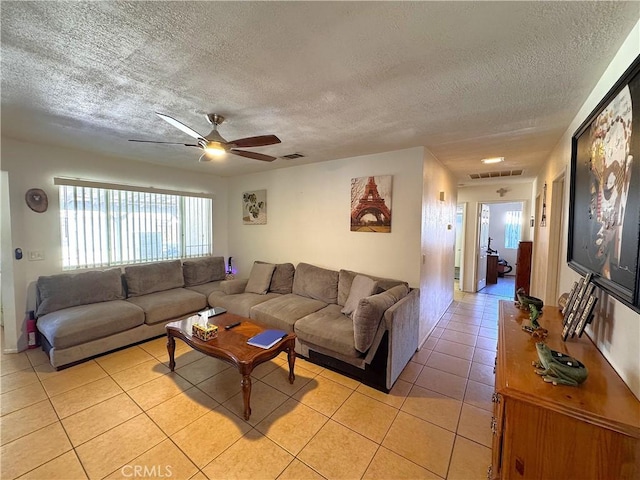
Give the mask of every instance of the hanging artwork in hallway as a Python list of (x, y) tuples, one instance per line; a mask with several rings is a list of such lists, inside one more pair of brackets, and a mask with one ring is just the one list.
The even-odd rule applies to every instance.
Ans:
[(243, 224), (248, 225), (263, 225), (267, 224), (267, 205), (266, 200), (267, 190), (256, 190), (258, 191), (244, 192), (243, 195)]
[(351, 181), (351, 231), (364, 232), (390, 233), (391, 229), (391, 213), (392, 209), (391, 205), (392, 195), (392, 175), (376, 176), (353, 178)]

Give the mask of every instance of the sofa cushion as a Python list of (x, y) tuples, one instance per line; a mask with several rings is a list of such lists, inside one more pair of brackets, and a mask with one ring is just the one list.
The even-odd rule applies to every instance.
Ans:
[(327, 306), (325, 302), (300, 296), (293, 294), (286, 294), (254, 306), (250, 309), (250, 318), (254, 319), (267, 325), (272, 328), (281, 329), (289, 332), (293, 332), (293, 326), (296, 321), (309, 314), (317, 311)]
[(336, 303), (337, 299), (338, 272), (304, 263), (300, 263), (296, 268), (295, 273), (292, 293), (322, 301), (326, 303)]
[(378, 277), (377, 276), (361, 274), (353, 271), (345, 270), (340, 270), (339, 274), (338, 291), (338, 296), (337, 303), (340, 305), (344, 305), (349, 295), (352, 282), (357, 275), (364, 275), (374, 280), (378, 283), (377, 290), (373, 293), (380, 293), (389, 289), (397, 285), (404, 285), (408, 287), (408, 283), (400, 280)]
[[(295, 268), (292, 263), (285, 263), (283, 264), (276, 264), (269, 288), (270, 293), (271, 292), (282, 294), (287, 294), (292, 293), (293, 282), (294, 278)], [(269, 263), (265, 262), (257, 261), (256, 263)]]
[(341, 311), (345, 315), (350, 316), (356, 308), (360, 300), (373, 294), (374, 294), (377, 287), (377, 282), (367, 276), (361, 275), (357, 275), (352, 282), (349, 295)]
[(145, 311), (145, 324), (154, 324), (163, 321), (172, 320), (195, 312), (204, 309), (207, 305), (207, 297), (197, 292), (184, 288), (178, 288), (130, 298), (126, 300), (140, 307)]
[(225, 280), (226, 273), (224, 261), (224, 257), (220, 256), (210, 256), (204, 258), (185, 260), (182, 264), (184, 280), (185, 286), (193, 286), (205, 284), (211, 282)]
[(125, 278), (127, 285), (128, 293), (128, 297), (133, 297), (183, 287), (184, 282), (182, 265), (180, 259), (175, 261), (163, 262), (141, 265), (129, 266), (125, 267)]
[(58, 310), (65, 309), (69, 307), (125, 299), (121, 277), (121, 272), (119, 267), (102, 271), (91, 271), (73, 274), (68, 273), (49, 276), (38, 277), (37, 284), (39, 303), (37, 310), (37, 316), (39, 317)]
[(408, 294), (408, 288), (404, 285), (397, 285), (387, 291), (361, 299), (353, 314), (354, 345), (357, 350), (364, 353), (370, 348), (383, 315), (385, 311), (402, 298)]
[(124, 300), (115, 300), (72, 307), (55, 311), (37, 319), (37, 328), (54, 348), (63, 349), (105, 337), (143, 325), (145, 316), (142, 309)]
[(335, 304), (331, 304), (326, 307), (302, 318), (295, 323), (294, 330), (301, 342), (319, 346), (325, 349), (336, 352), (349, 357), (357, 357), (361, 355), (355, 348), (353, 323), (351, 319), (340, 312), (341, 306)]
[(269, 264), (254, 262), (245, 290), (246, 293), (254, 293), (262, 295), (267, 294), (275, 268), (275, 264)]
[(220, 291), (222, 287), (221, 286), (222, 281), (218, 280), (219, 281), (215, 281), (206, 283), (200, 285), (186, 286), (187, 289), (195, 291), (204, 295), (207, 297), (214, 291)]
[(209, 305), (217, 307), (223, 307), (230, 313), (249, 318), (250, 314), (250, 310), (253, 306), (279, 296), (279, 294), (272, 293), (270, 292), (264, 295), (252, 293), (241, 293), (232, 295), (228, 295), (223, 292), (215, 291), (210, 294), (208, 299)]

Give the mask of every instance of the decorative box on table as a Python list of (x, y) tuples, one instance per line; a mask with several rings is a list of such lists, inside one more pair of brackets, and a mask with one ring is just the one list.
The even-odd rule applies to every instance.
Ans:
[(192, 326), (192, 335), (204, 341), (208, 341), (216, 336), (219, 328), (215, 325), (207, 322), (202, 324), (198, 323), (194, 323)]

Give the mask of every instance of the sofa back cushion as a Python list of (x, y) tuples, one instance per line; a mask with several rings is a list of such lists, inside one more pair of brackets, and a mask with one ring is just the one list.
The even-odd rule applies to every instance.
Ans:
[(249, 278), (244, 291), (246, 293), (254, 293), (262, 295), (267, 294), (275, 268), (275, 264), (262, 263), (254, 262)]
[(180, 260), (161, 262), (142, 265), (129, 266), (125, 267), (125, 278), (129, 297), (133, 297), (183, 287), (184, 283), (182, 264)]
[(376, 293), (377, 283), (372, 279), (363, 275), (357, 275), (354, 279), (352, 283), (349, 295), (340, 313), (342, 313), (351, 317), (358, 304), (361, 299), (367, 297)]
[(224, 280), (226, 275), (224, 257), (220, 256), (211, 256), (203, 258), (184, 260), (182, 264), (185, 287), (196, 286), (215, 281)]
[(42, 316), (55, 311), (70, 307), (115, 300), (125, 299), (121, 277), (121, 270), (117, 268), (101, 271), (91, 271), (73, 274), (62, 274), (39, 277), (37, 282), (38, 300), (37, 316)]
[[(354, 278), (358, 275), (364, 275), (357, 272), (346, 270), (340, 270), (339, 274), (338, 291), (338, 296), (337, 303), (342, 306), (344, 306), (348, 298)], [(369, 274), (365, 275), (377, 282), (377, 288), (375, 293), (380, 293), (398, 285), (405, 285), (408, 289), (408, 283), (400, 280), (378, 277)]]
[(330, 270), (304, 263), (299, 263), (295, 270), (292, 293), (328, 303), (337, 303), (338, 285), (338, 271)]
[(363, 354), (371, 347), (377, 330), (383, 315), (386, 310), (408, 294), (408, 287), (405, 285), (398, 285), (384, 292), (361, 299), (353, 314), (354, 340), (355, 348)]
[[(288, 294), (292, 293), (295, 270), (294, 264), (289, 263), (285, 263), (283, 264), (276, 264), (275, 267), (269, 288), (269, 292), (284, 294)], [(256, 263), (269, 263), (267, 262), (257, 261)]]

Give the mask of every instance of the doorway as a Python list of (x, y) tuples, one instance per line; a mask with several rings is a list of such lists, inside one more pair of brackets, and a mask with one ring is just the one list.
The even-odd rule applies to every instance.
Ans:
[(454, 286), (455, 290), (462, 290), (464, 274), (464, 265), (465, 235), (466, 211), (467, 203), (458, 204), (456, 210), (456, 219), (455, 228), (456, 233), (455, 238), (454, 273)]

